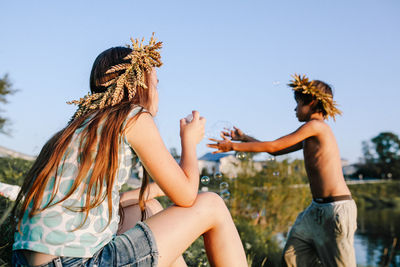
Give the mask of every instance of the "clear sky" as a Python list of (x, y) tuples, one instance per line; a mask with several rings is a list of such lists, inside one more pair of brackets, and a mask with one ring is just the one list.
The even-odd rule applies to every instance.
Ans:
[[(129, 44), (129, 37), (150, 37), (153, 31), (164, 44), (162, 52), (164, 65), (158, 71), (159, 80), (160, 106), (156, 122), (168, 148), (175, 147), (179, 149), (179, 120), (196, 108), (207, 120), (207, 134), (216, 130), (214, 125), (233, 124), (262, 140), (271, 140), (293, 131), (300, 125), (294, 114), (295, 103), (292, 92), (286, 85), (293, 73), (307, 74), (311, 79), (320, 79), (334, 86), (335, 97), (344, 115), (329, 123), (337, 138), (342, 157), (356, 163), (362, 154), (360, 142), (370, 139), (385, 130), (400, 134), (400, 82), (400, 2), (396, 0), (329, 1), (325, 0), (291, 1), (208, 1), (126, 1), (72, 1), (0, 1), (0, 76), (7, 73), (18, 92), (8, 98), (10, 103), (4, 106), (1, 115), (10, 118), (12, 136), (0, 135), (0, 145), (32, 155), (38, 154), (43, 144), (51, 135), (64, 126), (74, 112), (76, 107), (65, 104), (69, 100), (77, 99), (87, 93), (90, 69), (96, 56), (109, 47)], [(204, 141), (197, 147), (199, 156), (210, 150)], [(300, 152), (291, 157), (302, 157)]]

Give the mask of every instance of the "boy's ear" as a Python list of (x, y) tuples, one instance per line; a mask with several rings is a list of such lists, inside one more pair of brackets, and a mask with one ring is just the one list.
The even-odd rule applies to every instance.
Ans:
[(315, 109), (318, 103), (318, 100), (314, 99), (309, 103), (310, 108)]

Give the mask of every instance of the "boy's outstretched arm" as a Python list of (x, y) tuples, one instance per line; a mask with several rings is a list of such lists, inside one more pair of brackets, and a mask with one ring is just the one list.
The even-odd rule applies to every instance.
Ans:
[(221, 137), (230, 137), (232, 141), (250, 142), (259, 142), (259, 140), (246, 134), (240, 129), (234, 126), (233, 125), (233, 130), (222, 131), (221, 133)]
[[(230, 137), (231, 142), (232, 141), (251, 142), (260, 142), (260, 140), (246, 134), (240, 129), (234, 126), (232, 130), (223, 131), (221, 132), (221, 136), (222, 138), (226, 137)], [(271, 155), (276, 156), (285, 154), (297, 151), (303, 148), (303, 146), (302, 142), (300, 142), (288, 148), (278, 151), (274, 153), (270, 153)]]
[(286, 154), (300, 150), (303, 148), (303, 142), (300, 142), (292, 146), (281, 150), (276, 152), (268, 153), (274, 156), (277, 156)]
[(209, 147), (217, 149), (218, 150), (212, 153), (218, 153), (230, 151), (257, 152), (266, 152), (274, 155), (278, 155), (291, 152), (302, 148), (302, 141), (312, 136), (318, 135), (321, 130), (320, 122), (314, 121), (309, 121), (300, 127), (294, 132), (273, 141), (256, 142), (234, 143), (230, 141), (228, 137), (223, 137), (223, 140), (209, 139), (217, 143), (206, 145)]

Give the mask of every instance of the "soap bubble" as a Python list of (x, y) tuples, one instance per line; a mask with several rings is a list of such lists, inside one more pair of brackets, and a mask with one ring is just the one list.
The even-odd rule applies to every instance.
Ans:
[(206, 132), (206, 137), (209, 138), (217, 139), (221, 139), (221, 131), (228, 131), (228, 132), (233, 129), (233, 125), (231, 122), (227, 121), (218, 121), (212, 125)]
[(225, 189), (226, 190), (222, 190), (219, 194), (222, 199), (227, 200), (230, 198), (230, 194), (229, 190)]
[(221, 191), (229, 188), (229, 184), (227, 182), (223, 182), (221, 183), (220, 183), (219, 187)]
[(202, 192), (208, 192), (209, 190), (209, 188), (205, 186), (204, 185), (201, 189)]
[(246, 157), (246, 153), (244, 152), (237, 152), (236, 154), (236, 158), (240, 160), (244, 160)]
[(217, 180), (221, 180), (223, 176), (221, 172), (217, 172), (215, 173), (214, 174), (214, 178)]
[(275, 86), (281, 85), (279, 84), (282, 82), (279, 81), (274, 81), (271, 83)]
[(207, 176), (202, 176), (200, 180), (203, 185), (208, 185), (210, 181), (210, 178)]
[(274, 177), (275, 176), (279, 176), (280, 172), (278, 170), (277, 172), (273, 172)]

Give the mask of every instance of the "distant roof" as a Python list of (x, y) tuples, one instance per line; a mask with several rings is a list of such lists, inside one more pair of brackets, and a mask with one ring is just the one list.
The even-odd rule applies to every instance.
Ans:
[(222, 158), (230, 155), (234, 155), (231, 153), (219, 153), (217, 154), (208, 153), (204, 154), (201, 158), (200, 156), (199, 160), (209, 161), (213, 161), (217, 162), (218, 161)]

